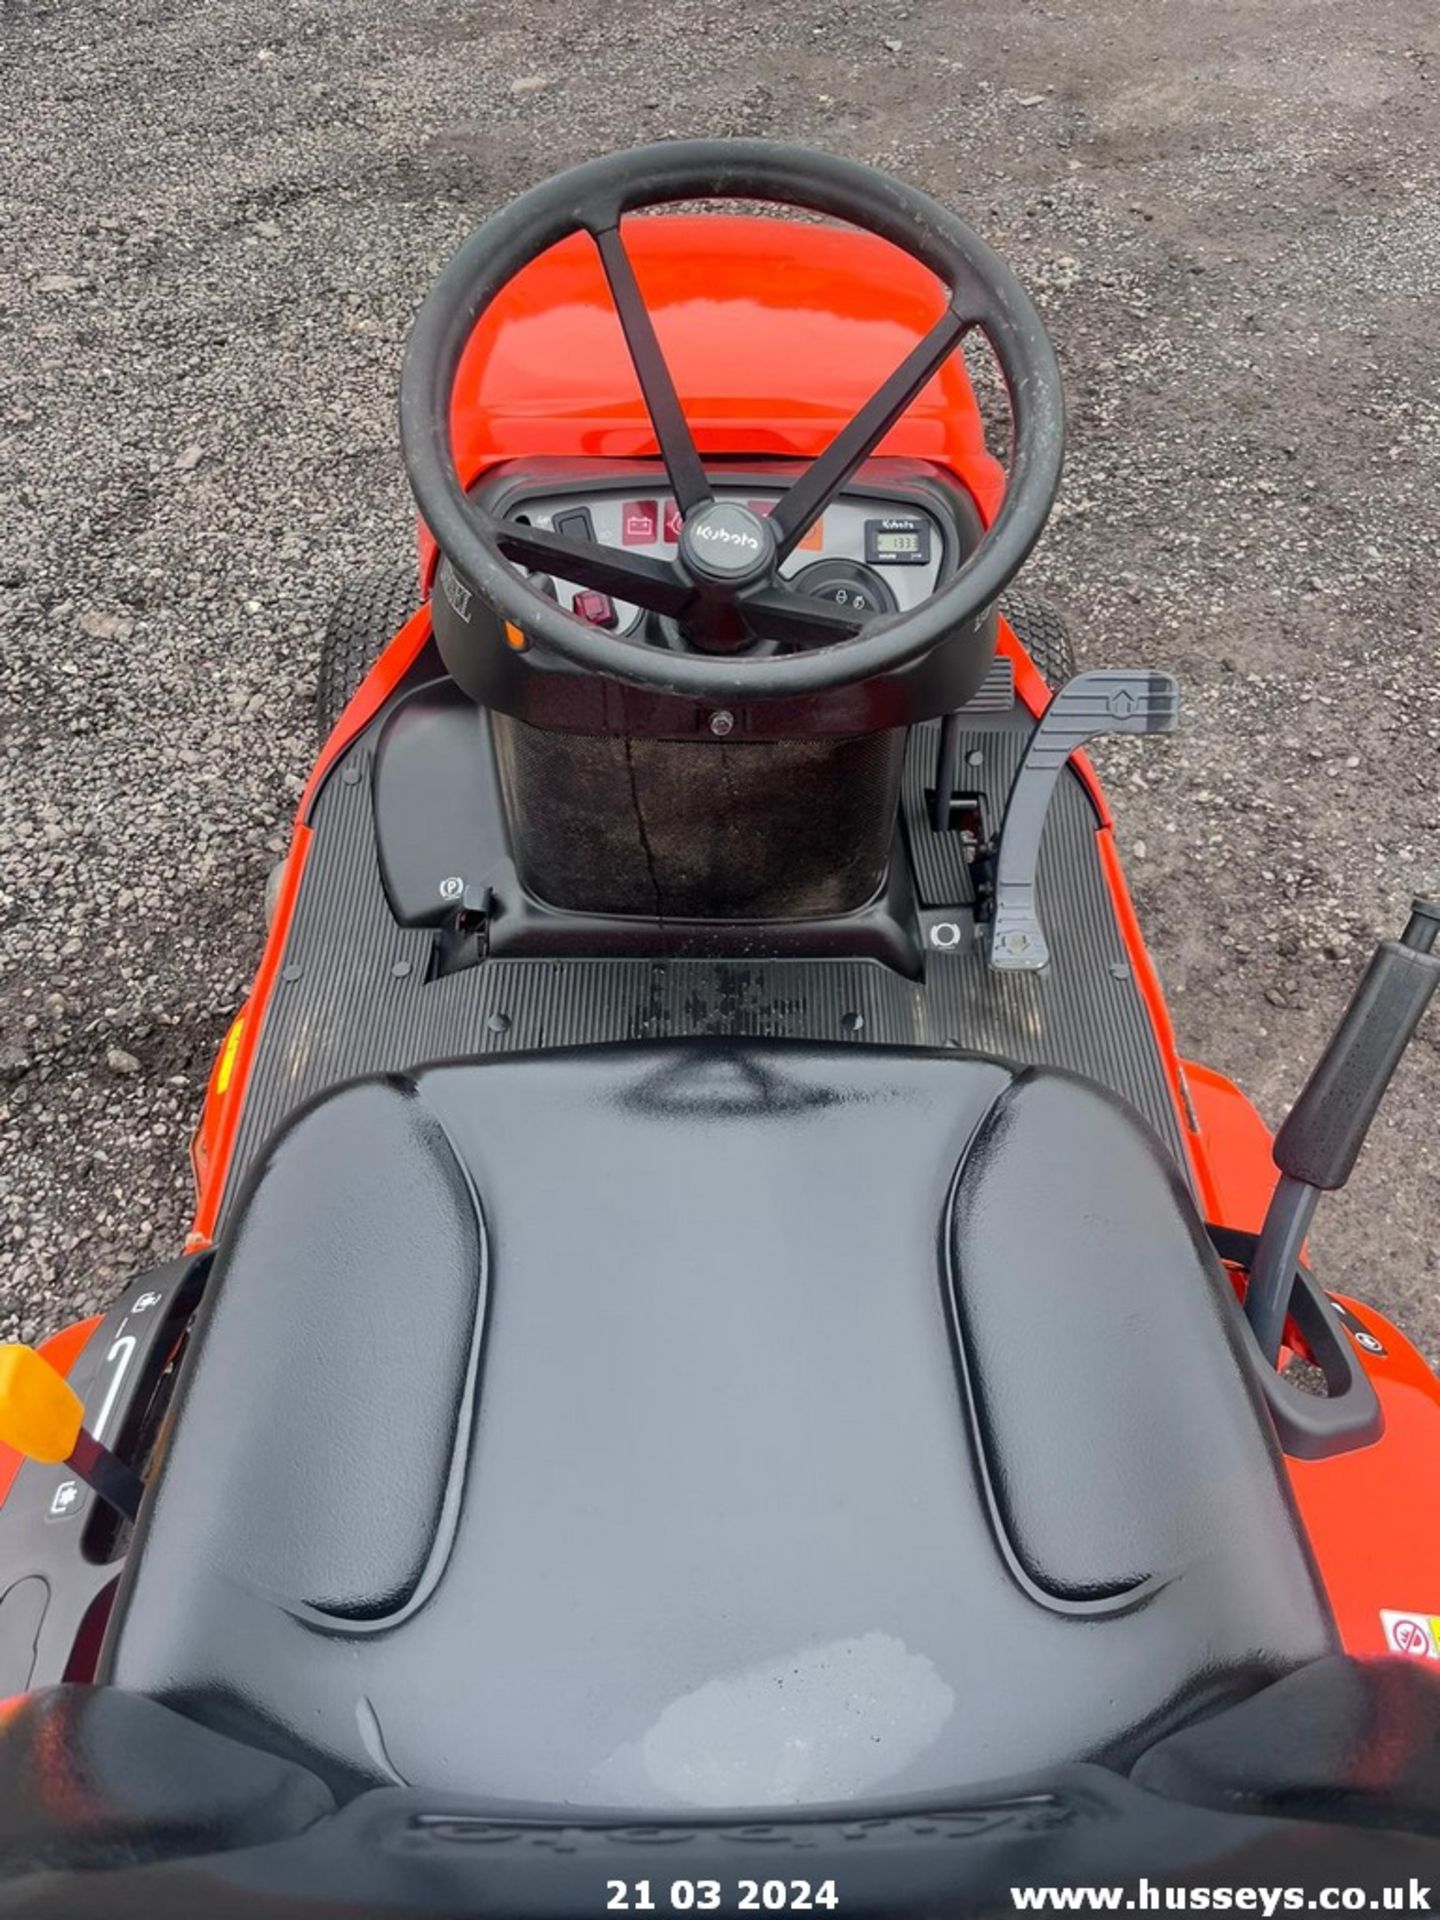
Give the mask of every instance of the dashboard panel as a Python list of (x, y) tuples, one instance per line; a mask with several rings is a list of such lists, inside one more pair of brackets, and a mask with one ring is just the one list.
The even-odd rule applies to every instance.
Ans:
[[(852, 486), (835, 499), (779, 570), (799, 591), (871, 615), (913, 608), (934, 593), (953, 563), (954, 534), (924, 503), (894, 490)], [(675, 558), (681, 521), (672, 496), (634, 473), (612, 483), (595, 478), (565, 489), (529, 491), (506, 502), (507, 515), (559, 533), (661, 559)], [(647, 617), (642, 609), (563, 579), (532, 576), (562, 607), (590, 623), (621, 635), (639, 631)], [(785, 484), (738, 478), (731, 480), (711, 478), (716, 499), (738, 501), (760, 515), (771, 512), (785, 491)]]
[[(783, 566), (783, 578), (801, 589), (868, 612), (912, 611), (949, 581), (983, 539), (984, 525), (972, 497), (943, 467), (911, 458), (876, 456), (864, 462)], [(709, 728), (713, 708), (704, 700), (583, 670), (501, 621), (480, 593), (444, 560), (437, 570), (430, 614), (442, 664), (473, 701), (489, 710), (546, 730), (608, 736), (620, 728), (633, 738), (688, 739)], [(667, 472), (659, 460), (537, 454), (491, 468), (475, 484), (473, 497), (491, 519), (593, 537), (601, 547), (663, 560), (678, 558), (678, 527)], [(910, 665), (828, 693), (746, 702), (735, 710), (736, 728), (749, 740), (852, 736), (911, 724), (951, 711), (974, 695), (994, 653), (995, 619), (991, 611), (948, 637)], [(706, 462), (707, 480), (717, 498), (771, 510), (804, 470), (802, 461), (758, 456)], [(628, 642), (682, 653), (697, 650), (674, 619), (599, 599), (583, 601), (579, 612)], [(517, 567), (571, 613), (584, 584)], [(757, 657), (780, 651), (784, 643), (767, 639), (748, 650)]]

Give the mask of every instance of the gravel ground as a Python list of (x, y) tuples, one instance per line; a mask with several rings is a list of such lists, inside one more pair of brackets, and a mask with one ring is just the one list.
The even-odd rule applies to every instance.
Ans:
[[(409, 550), (393, 405), (404, 330), (432, 274), (479, 215), (561, 163), (666, 132), (789, 136), (879, 162), (955, 204), (1010, 256), (1044, 303), (1069, 380), (1073, 450), (1062, 501), (1030, 577), (1069, 615), (1085, 662), (1171, 665), (1188, 695), (1183, 736), (1105, 755), (1134, 884), (1185, 1048), (1241, 1078), (1272, 1120), (1295, 1090), (1377, 933), (1396, 927), (1412, 890), (1440, 890), (1436, 471), (1440, 426), (1433, 306), (1440, 289), (1440, 19), (1431, 0), (1186, 0), (932, 0), (892, 6), (848, 0), (755, 10), (687, 0), (652, 8), (335, 0), (214, 0), (0, 1), (0, 753), (0, 1128), (0, 1335), (34, 1334), (179, 1244), (190, 1199), (185, 1149), (213, 1051), (259, 953), (262, 878), (280, 850), (310, 751), (309, 707), (320, 629), (341, 574)], [(1384, 1304), (1440, 1359), (1438, 1017), (1395, 1086), (1359, 1174), (1316, 1233), (1326, 1277)]]

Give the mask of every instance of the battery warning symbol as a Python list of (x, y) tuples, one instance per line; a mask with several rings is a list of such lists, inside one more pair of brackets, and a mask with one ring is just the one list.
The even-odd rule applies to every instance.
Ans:
[(622, 509), (622, 542), (627, 546), (655, 544), (660, 538), (660, 512), (658, 502), (653, 500), (633, 500), (624, 502)]

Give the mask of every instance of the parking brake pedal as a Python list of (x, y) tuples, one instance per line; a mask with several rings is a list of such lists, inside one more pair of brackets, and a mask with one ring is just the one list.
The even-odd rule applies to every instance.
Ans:
[(1037, 912), (1036, 875), (1042, 833), (1056, 783), (1070, 756), (1097, 736), (1115, 733), (1145, 734), (1174, 732), (1179, 722), (1179, 683), (1167, 673), (1133, 669), (1101, 669), (1078, 674), (1055, 694), (1034, 732), (1009, 798), (999, 841), (989, 953), (991, 966), (1003, 970), (1035, 971), (1048, 964), (1049, 952)]

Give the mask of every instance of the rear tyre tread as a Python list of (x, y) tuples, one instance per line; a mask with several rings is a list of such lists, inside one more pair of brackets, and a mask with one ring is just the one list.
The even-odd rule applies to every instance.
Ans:
[(361, 574), (344, 583), (329, 616), (321, 646), (316, 687), (316, 714), (319, 736), (323, 742), (391, 640), (417, 608), (420, 599), (414, 566), (398, 564)]
[(1007, 592), (1001, 599), (999, 608), (1052, 692), (1065, 685), (1078, 671), (1074, 647), (1064, 620), (1044, 599), (1028, 590)]

